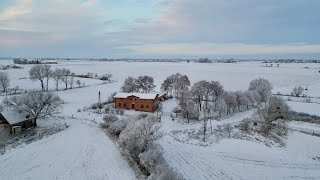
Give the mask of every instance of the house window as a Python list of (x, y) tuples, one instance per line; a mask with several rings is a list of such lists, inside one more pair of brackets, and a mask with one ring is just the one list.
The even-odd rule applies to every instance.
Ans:
[(133, 99), (134, 98), (130, 98), (131, 102)]
[(144, 105), (142, 103), (141, 106), (142, 110), (144, 107)]
[(119, 103), (118, 106), (121, 107), (121, 103)]
[(146, 105), (147, 110), (149, 107), (149, 105)]
[(126, 103), (124, 103), (124, 107), (126, 107)]

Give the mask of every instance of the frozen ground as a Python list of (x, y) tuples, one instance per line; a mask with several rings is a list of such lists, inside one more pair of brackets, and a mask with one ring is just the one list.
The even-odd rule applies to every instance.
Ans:
[[(169, 116), (162, 117), (162, 128), (165, 133), (164, 137), (160, 142), (164, 149), (166, 158), (170, 164), (188, 180), (199, 179), (199, 180), (212, 179), (279, 179), (320, 179), (320, 161), (316, 160), (320, 153), (320, 138), (315, 136), (308, 135), (294, 131), (290, 131), (287, 139), (286, 146), (282, 148), (273, 147), (271, 148), (266, 146), (262, 143), (257, 143), (243, 140), (233, 139), (224, 139), (218, 143), (213, 143), (208, 146), (199, 146), (189, 142), (185, 143), (177, 141), (169, 134), (174, 130), (190, 129), (194, 128), (196, 129), (201, 127), (201, 123), (197, 124), (182, 124), (172, 120)], [(246, 117), (250, 117), (254, 110), (243, 112), (221, 121), (214, 121), (214, 126), (230, 123), (235, 123), (240, 121)], [(313, 124), (307, 123), (302, 124), (292, 123), (288, 126), (292, 128), (304, 128), (310, 130)], [(170, 111), (171, 107), (175, 107), (175, 102), (169, 101), (164, 103), (164, 111)], [(313, 127), (313, 129), (320, 130), (320, 127)]]
[(293, 110), (297, 112), (301, 112), (308, 113), (308, 114), (320, 116), (320, 104), (311, 103), (295, 102), (289, 101), (287, 102), (292, 109)]
[[(118, 91), (127, 76), (152, 75), (155, 79), (158, 91), (163, 81), (168, 75), (179, 72), (188, 75), (192, 83), (201, 80), (218, 80), (228, 90), (245, 90), (252, 79), (261, 77), (269, 79), (274, 85), (274, 92), (289, 93), (293, 87), (299, 85), (308, 86), (308, 95), (315, 97), (320, 97), (320, 76), (318, 72), (319, 64), (280, 64), (279, 68), (266, 68), (263, 64), (254, 62), (243, 62), (235, 64), (214, 64), (174, 63), (100, 62), (78, 61), (63, 61), (53, 67), (62, 67), (69, 68), (77, 74), (90, 72), (100, 74), (109, 73), (113, 74), (114, 83), (100, 85), (102, 81), (86, 79), (82, 79), (89, 87), (57, 92), (65, 101), (61, 116), (74, 118), (68, 118), (67, 123), (71, 126), (66, 130), (39, 141), (10, 150), (4, 155), (0, 157), (0, 171), (1, 179), (41, 179), (45, 176), (49, 179), (135, 179), (132, 170), (121, 156), (116, 146), (96, 125), (86, 120), (100, 121), (102, 116), (87, 112), (77, 113), (77, 110), (89, 105), (98, 101), (98, 91), (102, 92), (102, 100), (106, 99), (112, 92)], [(162, 128), (166, 136), (160, 141), (164, 149), (166, 158), (173, 167), (188, 179), (320, 179), (320, 161), (315, 159), (320, 156), (320, 138), (297, 132), (289, 132), (286, 148), (269, 148), (262, 144), (242, 140), (226, 139), (205, 147), (178, 142), (168, 135), (173, 130), (181, 129), (200, 128), (201, 124), (178, 124), (167, 116), (163, 118)], [(20, 78), (26, 78), (31, 65), (23, 65), (23, 69), (8, 69), (12, 87), (17, 85), (21, 88), (29, 90), (40, 88), (40, 83)], [(293, 110), (315, 114), (319, 114), (318, 104), (312, 104), (289, 102)], [(216, 121), (215, 125), (240, 121), (245, 117), (251, 115), (251, 111), (220, 121)], [(170, 103), (165, 106), (169, 112), (174, 107), (175, 103)], [(310, 127), (310, 124), (296, 124), (295, 127)], [(0, 61), (0, 65), (11, 64), (11, 61)], [(312, 68), (304, 69), (305, 65)], [(55, 87), (51, 85), (52, 91)], [(0, 96), (0, 100), (5, 97)]]
[(0, 157), (0, 173), (1, 179), (40, 179), (38, 180), (47, 179), (107, 179), (111, 180), (118, 179), (136, 179), (133, 172), (127, 163), (121, 156), (115, 144), (92, 122), (70, 119), (66, 122), (71, 125), (68, 129), (44, 139), (35, 142), (28, 145), (11, 150)]

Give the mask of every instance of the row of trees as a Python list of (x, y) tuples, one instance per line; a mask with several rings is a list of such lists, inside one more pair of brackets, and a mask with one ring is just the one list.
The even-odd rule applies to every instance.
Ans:
[(154, 91), (154, 89), (156, 86), (154, 85), (154, 81), (153, 77), (145, 75), (144, 76), (140, 76), (137, 78), (132, 77), (130, 76), (126, 78), (121, 88), (122, 91), (128, 93), (139, 92), (148, 93)]
[(220, 118), (223, 115), (229, 115), (229, 114), (261, 104), (262, 102), (266, 102), (271, 95), (272, 85), (268, 80), (264, 79), (256, 79), (250, 82), (249, 87), (247, 91), (225, 91), (223, 87), (220, 82), (216, 81), (209, 81), (203, 80), (196, 82), (190, 87), (190, 82), (187, 76), (177, 73), (178, 74), (173, 74), (166, 78), (161, 87), (162, 90), (178, 98), (180, 111), (183, 116), (188, 119), (188, 123), (190, 119), (198, 119), (202, 111), (204, 116), (211, 116), (215, 113), (219, 115)]
[(4, 93), (5, 92), (6, 92), (10, 85), (10, 80), (8, 74), (9, 73), (1, 72), (0, 73), (0, 87)]
[(80, 88), (81, 84), (80, 80), (75, 81), (75, 74), (70, 71), (69, 69), (63, 68), (57, 68), (53, 70), (52, 69), (50, 65), (35, 65), (30, 69), (29, 74), (31, 80), (35, 81), (39, 81), (41, 84), (42, 91), (48, 91), (49, 89), (49, 82), (51, 79), (55, 82), (56, 88), (56, 90), (59, 90), (59, 84), (60, 82), (64, 83), (65, 87), (65, 90), (67, 90), (69, 85), (71, 89), (73, 88), (74, 84), (77, 84)]

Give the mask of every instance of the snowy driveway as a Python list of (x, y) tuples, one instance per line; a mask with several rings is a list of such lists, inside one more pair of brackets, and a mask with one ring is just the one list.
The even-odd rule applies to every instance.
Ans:
[(119, 179), (124, 180), (128, 180), (135, 179), (135, 175), (127, 163), (122, 157), (117, 147), (96, 125), (89, 122), (70, 119), (67, 124), (71, 124), (69, 128), (61, 132), (30, 144), (10, 150), (7, 153), (0, 157), (0, 176), (2, 180), (29, 179), (37, 179), (41, 180), (46, 179), (89, 179), (94, 180), (98, 179), (109, 180)]

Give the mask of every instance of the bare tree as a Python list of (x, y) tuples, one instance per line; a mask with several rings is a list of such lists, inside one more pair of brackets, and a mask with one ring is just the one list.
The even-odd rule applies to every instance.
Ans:
[(227, 114), (229, 115), (231, 113), (231, 109), (232, 109), (234, 113), (234, 111), (237, 103), (236, 102), (236, 97), (235, 93), (230, 91), (231, 92), (227, 92), (227, 90), (224, 94), (224, 99), (226, 103), (227, 107)]
[(255, 91), (259, 94), (260, 98), (260, 102), (267, 102), (267, 101), (271, 95), (272, 85), (267, 79), (259, 78), (260, 79), (255, 79), (251, 81), (249, 86), (249, 90), (254, 91)]
[(81, 81), (79, 80), (77, 80), (76, 83), (78, 86), (79, 88), (81, 85)]
[(185, 90), (183, 89), (190, 88), (188, 87), (192, 84), (190, 84), (190, 80), (189, 80), (188, 76), (184, 75), (180, 76), (177, 77), (180, 77), (176, 80), (178, 80), (177, 83), (177, 91), (179, 95), (179, 92)]
[(188, 123), (190, 122), (190, 119), (198, 119), (200, 115), (193, 100), (192, 99), (192, 95), (190, 91), (186, 88), (184, 90), (180, 90), (180, 94), (179, 103), (180, 108), (182, 111), (182, 116), (186, 118)]
[(35, 81), (39, 80), (41, 84), (42, 91), (45, 91), (44, 82), (45, 77), (46, 79), (46, 72), (45, 68), (46, 69), (44, 65), (36, 65), (34, 66), (30, 69), (29, 74), (31, 80)]
[(285, 101), (281, 98), (277, 97), (271, 97), (265, 105), (260, 109), (259, 109), (258, 113), (266, 123), (267, 125), (271, 125), (273, 121), (275, 121), (279, 119), (287, 119), (289, 114), (289, 107)]
[(51, 69), (51, 66), (49, 65), (43, 65), (45, 80), (46, 78), (46, 91), (50, 90), (49, 89), (49, 80), (53, 77), (53, 73)]
[(45, 92), (47, 93), (41, 92), (39, 93), (35, 92), (31, 92), (31, 93), (20, 95), (22, 96), (14, 96), (8, 99), (4, 99), (4, 103), (7, 107), (11, 107), (17, 111), (22, 112), (28, 113), (29, 114), (35, 118), (35, 126), (37, 126), (37, 119), (40, 117), (44, 117), (58, 113), (60, 109), (63, 102), (60, 98), (60, 97), (50, 92)]
[(65, 90), (69, 89), (68, 88), (69, 78), (71, 74), (71, 71), (68, 69), (63, 68), (62, 71), (62, 76), (61, 80), (65, 83)]
[(121, 88), (122, 91), (128, 93), (130, 93), (138, 91), (137, 83), (135, 82), (138, 81), (134, 78), (130, 76), (126, 78)]
[(7, 90), (10, 85), (10, 80), (8, 74), (4, 72), (0, 72), (0, 87), (1, 87), (3, 92), (6, 92)]
[(222, 117), (222, 114), (227, 111), (227, 105), (224, 99), (222, 98), (218, 98), (220, 99), (216, 100), (215, 104), (217, 105), (215, 105), (217, 112), (218, 110), (219, 116), (220, 117)]
[(201, 112), (202, 108), (202, 102), (204, 99), (204, 97), (206, 93), (208, 85), (208, 82), (204, 80), (196, 82), (195, 82), (191, 88), (191, 91), (193, 98), (195, 101), (199, 106), (199, 109)]
[(301, 96), (303, 94), (304, 88), (301, 86), (298, 86), (294, 87), (292, 91), (292, 95), (296, 96), (297, 97)]
[(103, 74), (100, 78), (100, 80), (103, 80), (105, 82), (110, 82), (111, 80), (112, 74)]
[(170, 77), (167, 77), (161, 85), (161, 90), (165, 91), (167, 94), (173, 95), (172, 93), (174, 84), (172, 76), (168, 76)]
[(73, 86), (75, 82), (75, 74), (73, 73), (71, 73), (69, 77), (68, 83), (69, 83), (71, 89), (73, 89)]
[(145, 75), (146, 76), (139, 76), (137, 80), (136, 79), (136, 84), (139, 90), (142, 90), (142, 92), (147, 93), (152, 92), (150, 91), (154, 91), (154, 89), (156, 86), (154, 85), (154, 81), (153, 77)]
[(63, 74), (64, 73), (62, 69), (55, 69), (53, 72), (53, 78), (56, 84), (56, 89), (58, 92), (59, 88), (59, 82), (62, 80)]

